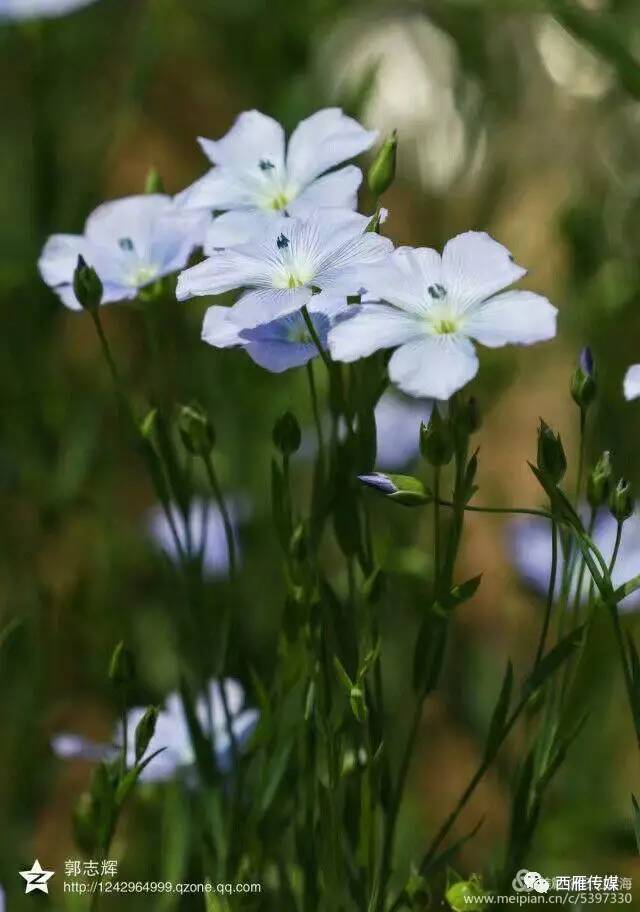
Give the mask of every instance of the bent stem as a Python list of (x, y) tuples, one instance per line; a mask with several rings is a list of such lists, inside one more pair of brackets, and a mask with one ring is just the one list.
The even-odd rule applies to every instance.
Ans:
[(551, 565), (548, 589), (544, 618), (541, 630), (537, 649), (534, 661), (534, 670), (538, 665), (543, 655), (549, 628), (555, 595), (557, 577), (558, 557), (558, 531), (556, 522), (553, 519), (551, 525), (552, 547), (552, 552)]
[(332, 366), (331, 360), (327, 352), (322, 345), (306, 305), (303, 305), (301, 309), (302, 315), (308, 332), (317, 349), (319, 354), (328, 370), (330, 371)]

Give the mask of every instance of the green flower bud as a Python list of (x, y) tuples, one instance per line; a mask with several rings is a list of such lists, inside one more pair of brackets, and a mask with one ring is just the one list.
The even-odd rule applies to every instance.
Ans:
[(143, 757), (155, 733), (156, 725), (158, 717), (158, 709), (155, 707), (150, 707), (146, 711), (136, 727), (134, 740), (135, 744), (135, 762), (138, 764)]
[(448, 423), (443, 420), (436, 404), (434, 404), (431, 416), (428, 425), (421, 424), (420, 431), (420, 446), (422, 454), (429, 464), (435, 467), (443, 466), (449, 463), (453, 455), (453, 441)]
[(559, 434), (555, 434), (547, 424), (541, 418), (538, 434), (537, 466), (541, 473), (545, 474), (557, 485), (565, 475), (567, 464), (565, 452)]
[(597, 392), (594, 361), (590, 348), (584, 347), (581, 352), (579, 359), (571, 380), (571, 395), (578, 406), (582, 409), (587, 409), (594, 399)]
[(596, 509), (605, 504), (608, 500), (611, 492), (613, 468), (611, 461), (611, 456), (609, 451), (605, 451), (598, 460), (587, 478), (587, 499), (591, 507)]
[(178, 425), (181, 438), (186, 450), (194, 456), (207, 457), (215, 444), (215, 433), (212, 425), (207, 415), (199, 405), (195, 404), (185, 405), (180, 408)]
[(81, 307), (89, 311), (97, 309), (101, 303), (103, 292), (103, 286), (101, 281), (95, 270), (87, 264), (81, 254), (78, 258), (73, 278), (73, 285), (74, 293)]
[(420, 480), (412, 476), (376, 472), (358, 476), (360, 482), (384, 495), (389, 499), (406, 506), (421, 506), (432, 501), (433, 497), (431, 493)]
[(165, 189), (164, 184), (159, 172), (155, 166), (152, 166), (149, 170), (146, 177), (144, 190), (145, 194), (165, 194)]
[(351, 688), (349, 700), (352, 711), (357, 721), (362, 722), (366, 721), (368, 714), (364, 689), (357, 684)]
[(369, 169), (367, 177), (369, 188), (376, 198), (381, 196), (391, 185), (395, 177), (397, 149), (397, 132), (395, 129), (384, 141)]
[(610, 510), (615, 519), (621, 523), (625, 522), (633, 513), (635, 505), (631, 483), (625, 479), (620, 479), (610, 496), (609, 505)]
[(110, 662), (108, 675), (111, 682), (117, 686), (126, 686), (134, 680), (135, 676), (135, 666), (133, 656), (122, 641), (118, 643), (113, 652)]
[(299, 425), (293, 413), (286, 411), (275, 423), (272, 436), (274, 444), (281, 453), (286, 456), (293, 454), (299, 449), (301, 441), (301, 433)]
[(158, 414), (158, 410), (154, 408), (150, 410), (140, 423), (140, 433), (145, 440), (153, 440), (155, 432)]

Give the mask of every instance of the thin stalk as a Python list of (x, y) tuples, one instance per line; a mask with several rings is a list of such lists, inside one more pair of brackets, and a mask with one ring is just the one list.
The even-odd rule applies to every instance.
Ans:
[(558, 533), (556, 521), (552, 521), (551, 525), (552, 545), (552, 552), (551, 565), (548, 589), (544, 618), (541, 630), (533, 667), (536, 668), (541, 660), (544, 650), (549, 629), (555, 594), (557, 577), (558, 559)]
[(314, 421), (318, 443), (318, 450), (320, 463), (324, 468), (325, 442), (319, 408), (317, 391), (315, 381), (312, 361), (308, 361), (306, 367), (308, 380)]
[(421, 697), (417, 701), (402, 757), (395, 790), (393, 794), (391, 806), (384, 831), (380, 873), (368, 909), (380, 912), (384, 907), (384, 902), (387, 883), (390, 874), (396, 827), (403, 796), (410, 763), (421, 721), (424, 701)]
[(230, 576), (233, 582), (236, 578), (236, 572), (237, 566), (235, 542), (233, 528), (227, 506), (224, 500), (222, 492), (212, 459), (209, 453), (203, 459), (210, 484), (217, 504), (220, 510), (224, 528), (229, 560)]
[(307, 329), (311, 338), (317, 349), (319, 354), (328, 370), (332, 369), (332, 363), (327, 351), (323, 348), (312, 320), (309, 313), (306, 305), (303, 305), (301, 309), (302, 315)]
[(618, 521), (617, 525), (615, 543), (610, 563), (608, 569), (609, 575), (611, 575), (615, 566), (617, 559), (622, 537), (623, 525), (623, 521)]
[[(547, 511), (539, 509), (531, 508), (493, 507), (476, 506), (465, 504), (462, 509), (466, 512), (472, 512), (494, 514), (516, 514), (537, 516), (547, 519), (553, 519), (553, 515)], [(439, 499), (438, 504), (445, 507), (452, 508), (460, 508), (454, 502), (449, 500)]]
[(584, 467), (586, 436), (585, 432), (586, 428), (586, 412), (584, 408), (580, 408), (580, 418), (579, 453), (578, 466), (574, 499), (574, 508), (578, 509), (582, 484), (582, 479)]
[(434, 469), (433, 491), (434, 495), (433, 526), (434, 558), (434, 579), (439, 580), (440, 562), (440, 490), (441, 467), (437, 465)]

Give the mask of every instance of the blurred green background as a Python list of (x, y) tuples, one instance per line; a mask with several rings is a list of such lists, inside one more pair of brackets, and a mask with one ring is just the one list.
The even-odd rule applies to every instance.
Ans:
[[(558, 428), (575, 455), (578, 421), (567, 388), (576, 352), (587, 341), (596, 353), (602, 392), (589, 431), (589, 456), (613, 449), (617, 471), (640, 482), (640, 407), (622, 402), (622, 374), (640, 355), (640, 6), (632, 0), (395, 3), (361, 0), (102, 0), (62, 19), (0, 26), (0, 308), (0, 629), (14, 617), (22, 620), (0, 654), (0, 875), (12, 911), (33, 907), (16, 874), (35, 858), (60, 872), (67, 858), (82, 857), (73, 844), (71, 810), (91, 771), (82, 763), (65, 764), (52, 756), (48, 742), (55, 731), (72, 730), (104, 740), (116, 714), (104, 673), (115, 642), (126, 637), (139, 657), (142, 701), (161, 698), (177, 682), (171, 618), (178, 600), (176, 584), (146, 539), (142, 518), (154, 497), (121, 432), (109, 380), (88, 317), (66, 311), (37, 277), (36, 258), (49, 232), (79, 232), (90, 209), (105, 199), (141, 192), (149, 167), (157, 166), (169, 192), (177, 192), (206, 169), (195, 138), (222, 136), (240, 111), (255, 107), (280, 119), (288, 129), (324, 104), (339, 104), (374, 128), (399, 131), (399, 177), (384, 201), (391, 213), (385, 229), (395, 242), (440, 247), (452, 234), (472, 228), (487, 230), (530, 269), (526, 286), (546, 294), (560, 310), (558, 339), (528, 350), (483, 351), (481, 377), (473, 384), (482, 409), (480, 501), (531, 504), (541, 499), (525, 464), (534, 454), (538, 416)], [(283, 596), (278, 546), (272, 534), (268, 493), (272, 421), (290, 405), (306, 425), (312, 423), (303, 372), (271, 376), (237, 352), (215, 351), (198, 341), (205, 300), (169, 307), (162, 320), (166, 388), (176, 403), (198, 397), (213, 413), (219, 441), (217, 458), (226, 491), (245, 493), (255, 506), (242, 535), (244, 570), (238, 592), (212, 583), (212, 610), (233, 599), (232, 668), (250, 689), (250, 668), (269, 673), (280, 628)], [(415, 851), (446, 815), (476, 763), (507, 655), (527, 662), (539, 620), (540, 601), (525, 591), (508, 562), (505, 525), (500, 519), (473, 517), (468, 523), (461, 576), (484, 571), (482, 589), (459, 613), (442, 688), (429, 702), (401, 829), (401, 844)], [(579, 685), (591, 719), (552, 789), (530, 862), (544, 874), (619, 872), (640, 878), (631, 828), (629, 792), (640, 789), (632, 729), (608, 629), (604, 624)], [(384, 655), (391, 695), (390, 732), (405, 728), (405, 673), (428, 571), (426, 519), (372, 502), (378, 552), (391, 577), (383, 612)], [(462, 831), (486, 813), (484, 827), (463, 852), (464, 873), (490, 869), (503, 842), (517, 739), (509, 743), (463, 819)], [(124, 879), (159, 877), (164, 841), (157, 836), (159, 807), (141, 800), (119, 833), (113, 851)], [(105, 308), (104, 321), (122, 369), (143, 404), (150, 375), (141, 315), (132, 306)], [(310, 465), (299, 457), (294, 469), (301, 491), (309, 484)], [(50, 884), (60, 902), (61, 875)]]

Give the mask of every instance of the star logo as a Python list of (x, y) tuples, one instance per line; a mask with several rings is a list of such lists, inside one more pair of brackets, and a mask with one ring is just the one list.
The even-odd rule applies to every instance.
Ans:
[(41, 866), (39, 860), (35, 859), (31, 870), (20, 871), (20, 876), (26, 881), (25, 894), (35, 891), (40, 891), (48, 895), (48, 881), (56, 872), (44, 870)]

